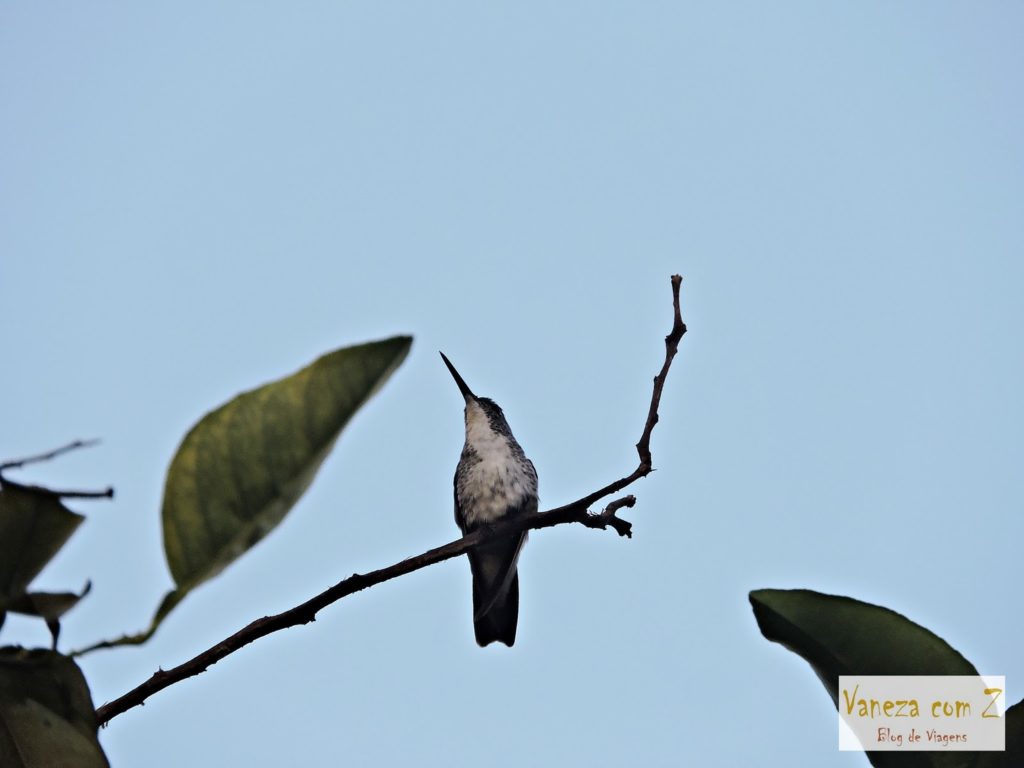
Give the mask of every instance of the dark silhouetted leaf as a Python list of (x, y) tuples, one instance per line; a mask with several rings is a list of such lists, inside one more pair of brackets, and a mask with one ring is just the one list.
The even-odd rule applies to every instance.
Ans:
[(59, 619), (87, 595), (91, 588), (91, 583), (87, 583), (81, 593), (64, 592), (60, 593), (30, 592), (24, 593), (19, 597), (10, 600), (2, 606), (3, 610), (42, 618), (50, 630), (55, 650), (60, 631)]
[[(827, 595), (807, 590), (765, 590), (750, 592), (750, 601), (761, 632), (768, 639), (781, 644), (806, 660), (818, 675), (833, 701), (838, 707), (838, 678), (844, 675), (978, 675), (974, 666), (940, 637), (892, 610), (845, 597)], [(899, 753), (894, 752), (867, 752), (867, 757), (876, 768), (948, 768), (977, 766), (981, 753), (955, 752), (942, 753), (932, 752)]]
[(11, 600), (5, 605), (5, 609), (17, 613), (40, 617), (47, 621), (57, 620), (78, 603), (91, 590), (91, 583), (87, 583), (81, 593), (65, 592), (57, 593), (35, 592), (24, 593), (21, 597)]
[(0, 652), (0, 766), (7, 768), (102, 768), (109, 765), (97, 739), (97, 723), (89, 689), (81, 672), (72, 660), (54, 652), (37, 650), (31, 651), (15, 648), (2, 648)]
[(976, 768), (1019, 768), (1024, 765), (1024, 699), (1006, 710), (1005, 716), (1006, 720), (1005, 753), (980, 753)]
[(48, 562), (61, 548), (85, 518), (67, 509), (56, 495), (5, 483), (0, 491), (0, 604), (6, 599), (17, 598), (24, 594), (29, 584)]

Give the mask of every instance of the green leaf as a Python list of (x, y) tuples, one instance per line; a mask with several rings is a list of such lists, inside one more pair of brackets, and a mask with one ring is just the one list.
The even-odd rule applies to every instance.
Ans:
[(27, 488), (5, 482), (0, 490), (0, 604), (23, 596), (29, 584), (66, 542), (85, 518), (65, 507), (58, 496), (39, 490)]
[(293, 375), (242, 394), (202, 418), (186, 435), (167, 472), (162, 513), (165, 554), (177, 587), (164, 596), (147, 630), (102, 641), (74, 651), (75, 657), (100, 649), (142, 644), (150, 638), (169, 613), (197, 586), (218, 573), (275, 527), (305, 491), (345, 425), (358, 409), (382, 386), (407, 355), (413, 339), (407, 335), (332, 351)]
[[(760, 630), (767, 639), (781, 644), (806, 660), (818, 676), (838, 708), (838, 677), (843, 675), (978, 675), (976, 668), (940, 637), (892, 610), (845, 597), (827, 595), (807, 590), (765, 590), (751, 592), (749, 598)], [(976, 764), (979, 753), (925, 753), (867, 752), (870, 762), (878, 768), (914, 766), (936, 767), (971, 766)]]
[(332, 351), (293, 375), (240, 395), (202, 418), (186, 436), (171, 463), (166, 480), (162, 514), (165, 552), (177, 589), (168, 595), (154, 621), (154, 627), (187, 592), (218, 573), (275, 527), (306, 490), (346, 423), (403, 361), (411, 345), (411, 337), (403, 336)]
[(41, 768), (45, 766), (60, 766), (64, 768), (103, 768), (109, 765), (97, 738), (97, 724), (93, 703), (84, 676), (72, 660), (55, 652), (39, 650), (27, 651), (17, 648), (2, 648), (0, 652), (0, 764), (6, 768)]

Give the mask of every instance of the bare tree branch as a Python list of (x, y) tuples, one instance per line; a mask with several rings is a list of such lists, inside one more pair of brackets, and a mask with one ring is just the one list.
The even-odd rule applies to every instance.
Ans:
[(89, 447), (98, 444), (99, 439), (91, 439), (89, 440), (77, 440), (46, 453), (31, 456), (20, 459), (7, 461), (0, 463), (0, 472), (9, 469), (20, 468), (26, 465), (34, 463), (39, 463), (51, 460), (63, 454), (80, 448)]
[(640, 439), (636, 445), (640, 463), (634, 472), (576, 501), (550, 511), (546, 514), (560, 513), (564, 511), (586, 509), (597, 501), (623, 489), (652, 471), (650, 444), (651, 434), (659, 419), (658, 412), (662, 393), (669, 368), (678, 348), (678, 344), (687, 330), (681, 316), (679, 293), (682, 280), (681, 275), (673, 275), (671, 279), (673, 298), (674, 321), (671, 331), (665, 338), (666, 354), (664, 363), (659, 373), (655, 376), (651, 401), (645, 425)]
[(634, 506), (636, 499), (631, 495), (612, 500), (601, 513), (589, 513), (589, 505), (619, 491), (652, 471), (650, 445), (651, 434), (658, 419), (658, 408), (668, 371), (686, 327), (681, 318), (679, 292), (682, 278), (676, 274), (672, 279), (674, 320), (671, 332), (665, 339), (666, 357), (660, 373), (655, 377), (651, 402), (645, 425), (637, 449), (641, 462), (633, 473), (569, 504), (528, 517), (505, 521), (479, 529), (457, 540), (387, 567), (364, 574), (354, 574), (307, 601), (284, 612), (255, 620), (237, 632), (186, 662), (167, 670), (159, 670), (146, 681), (122, 696), (98, 708), (96, 714), (99, 724), (104, 725), (117, 715), (144, 703), (149, 696), (182, 680), (199, 674), (230, 654), (262, 637), (282, 629), (314, 621), (319, 611), (344, 597), (378, 584), (458, 556), (493, 539), (505, 537), (528, 530), (547, 528), (566, 523), (579, 523), (591, 528), (612, 528), (621, 536), (631, 537), (631, 523), (616, 516), (621, 508)]
[(114, 489), (110, 487), (97, 491), (85, 490), (57, 490), (35, 485), (28, 485), (9, 480), (1, 475), (5, 470), (21, 468), (27, 465), (51, 460), (79, 448), (90, 447), (99, 443), (98, 438), (88, 440), (77, 440), (45, 453), (0, 463), (0, 487), (8, 486), (61, 498), (81, 498), (85, 499), (102, 498), (114, 498)]
[(90, 490), (64, 490), (52, 489), (42, 486), (21, 484), (0, 476), (0, 487), (12, 487), (22, 490), (44, 494), (62, 499), (71, 498), (89, 499), (114, 498), (114, 489), (109, 486), (104, 489), (96, 491)]

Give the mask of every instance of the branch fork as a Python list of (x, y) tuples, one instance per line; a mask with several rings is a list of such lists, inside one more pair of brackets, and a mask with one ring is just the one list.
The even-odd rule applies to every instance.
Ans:
[(611, 527), (622, 537), (632, 538), (632, 523), (616, 516), (617, 511), (623, 507), (632, 508), (636, 502), (636, 496), (628, 495), (610, 502), (599, 514), (587, 513), (587, 518), (580, 521), (588, 527), (604, 529)]

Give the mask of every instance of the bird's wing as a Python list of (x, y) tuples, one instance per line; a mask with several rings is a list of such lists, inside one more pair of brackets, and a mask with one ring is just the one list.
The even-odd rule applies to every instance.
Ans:
[(466, 525), (459, 498), (458, 488), (459, 472), (457, 468), (453, 485), (454, 485), (454, 514), (455, 520), (459, 528), (463, 535), (467, 535), (468, 531)]

